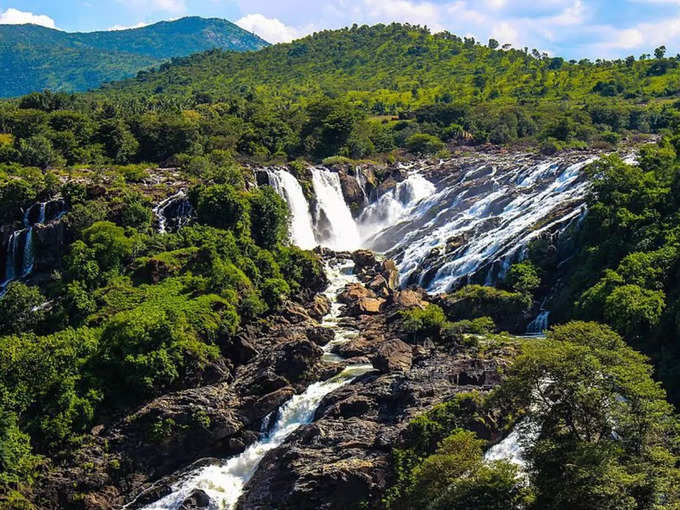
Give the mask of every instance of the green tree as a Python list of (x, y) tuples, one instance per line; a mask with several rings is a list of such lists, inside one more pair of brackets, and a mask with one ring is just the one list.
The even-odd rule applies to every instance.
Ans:
[(251, 231), (253, 239), (261, 248), (271, 249), (287, 239), (288, 235), (288, 231), (289, 213), (287, 204), (276, 192), (273, 188), (266, 186), (254, 192), (250, 202)]
[(5, 294), (0, 300), (0, 328), (1, 334), (15, 334), (33, 331), (41, 324), (45, 317), (45, 311), (43, 306), (46, 300), (37, 287), (30, 287), (20, 282), (11, 282), (8, 286)]
[(572, 509), (654, 509), (662, 501), (665, 508), (674, 508), (679, 502), (678, 484), (680, 473), (677, 468), (673, 448), (677, 439), (676, 424), (672, 409), (665, 399), (665, 392), (651, 377), (652, 370), (646, 359), (626, 345), (619, 335), (606, 326), (595, 323), (575, 322), (553, 328), (546, 341), (528, 343), (508, 373), (508, 377), (496, 396), (526, 410), (526, 427), (536, 427), (540, 435), (524, 434), (530, 477), (535, 488), (537, 508)]

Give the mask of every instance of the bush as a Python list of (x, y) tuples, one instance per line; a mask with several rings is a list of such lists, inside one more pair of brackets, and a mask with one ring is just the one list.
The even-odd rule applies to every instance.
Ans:
[(37, 287), (30, 287), (20, 282), (11, 282), (8, 286), (5, 294), (0, 300), (0, 335), (6, 335), (17, 334), (36, 330), (45, 318), (45, 311), (43, 307), (46, 300)]
[(512, 265), (507, 274), (505, 280), (505, 285), (512, 290), (512, 291), (531, 296), (540, 285), (541, 281), (538, 271), (531, 261), (523, 261)]
[(250, 208), (252, 237), (256, 244), (262, 248), (271, 249), (287, 239), (288, 235), (288, 229), (289, 213), (287, 204), (276, 192), (273, 188), (266, 186), (253, 193)]
[(441, 331), (446, 322), (446, 317), (441, 307), (430, 303), (425, 309), (415, 308), (401, 311), (402, 323), (401, 328), (415, 341), (428, 338), (438, 341), (441, 335)]
[(510, 317), (519, 316), (528, 310), (532, 304), (532, 298), (524, 294), (509, 292), (491, 287), (476, 285), (471, 285), (462, 288), (448, 297), (444, 304), (447, 316), (453, 320), (472, 319), (485, 316), (490, 317), (498, 324), (507, 323)]
[(445, 148), (445, 144), (437, 137), (433, 135), (421, 133), (411, 135), (405, 142), (408, 150), (413, 153), (420, 154), (434, 154)]

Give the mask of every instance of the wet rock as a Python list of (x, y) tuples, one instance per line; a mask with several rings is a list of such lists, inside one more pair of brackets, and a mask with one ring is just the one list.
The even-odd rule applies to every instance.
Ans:
[(322, 294), (316, 294), (310, 304), (308, 311), (309, 316), (316, 320), (320, 320), (326, 315), (330, 312), (331, 306), (330, 301), (328, 297)]
[(45, 225), (39, 224), (34, 226), (35, 246), (35, 270), (47, 272), (52, 270), (60, 266), (65, 252), (66, 238), (65, 227), (63, 222), (59, 221)]
[(372, 357), (372, 361), (375, 368), (384, 372), (389, 372), (400, 371), (407, 372), (411, 369), (412, 361), (412, 347), (399, 339), (393, 339), (384, 342), (378, 346), (376, 354)]
[(387, 282), (389, 289), (394, 290), (398, 288), (399, 284), (399, 272), (397, 268), (396, 264), (393, 260), (389, 260), (389, 259), (382, 262), (381, 273)]
[(365, 286), (372, 291), (377, 295), (383, 297), (388, 297), (390, 293), (390, 288), (387, 281), (383, 275), (377, 275)]
[(364, 204), (365, 198), (362, 190), (358, 182), (354, 176), (350, 176), (344, 171), (339, 171), (339, 177), (343, 195), (347, 204), (353, 209), (357, 209)]
[(315, 327), (311, 327), (306, 330), (306, 334), (308, 339), (318, 345), (323, 346), (327, 344), (332, 341), (335, 337), (335, 332), (333, 329), (321, 326), (317, 326)]
[(202, 490), (198, 489), (194, 489), (190, 494), (183, 502), (179, 508), (179, 510), (193, 510), (206, 509), (210, 507), (211, 500), (207, 493)]
[(355, 264), (355, 270), (358, 272), (366, 268), (371, 268), (375, 266), (377, 262), (375, 255), (372, 251), (366, 250), (358, 250), (352, 253), (352, 259)]

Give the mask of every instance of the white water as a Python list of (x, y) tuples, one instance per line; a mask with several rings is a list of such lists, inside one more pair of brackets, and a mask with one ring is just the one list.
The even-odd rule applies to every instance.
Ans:
[(315, 232), (320, 245), (337, 251), (352, 250), (358, 249), (361, 245), (359, 231), (349, 208), (345, 202), (338, 174), (325, 169), (312, 168), (312, 182), (317, 200)]
[[(33, 239), (33, 227), (38, 224), (44, 224), (46, 219), (46, 210), (47, 202), (31, 205), (24, 213), (23, 220), (23, 228), (13, 232), (8, 240), (6, 257), (5, 262), (5, 271), (4, 278), (0, 284), (0, 297), (3, 295), (6, 288), (11, 282), (19, 278), (25, 278), (31, 275), (33, 271), (35, 258)], [(31, 221), (31, 211), (37, 206), (39, 207), (38, 216), (35, 222)], [(19, 249), (21, 241), (23, 241), (23, 250)], [(54, 219), (56, 220), (61, 217), (61, 213)]]
[(191, 205), (186, 200), (186, 192), (181, 190), (162, 201), (155, 207), (151, 210), (157, 219), (159, 233), (167, 233), (168, 219), (166, 213), (167, 208), (176, 201), (183, 201), (177, 219), (179, 228), (189, 222), (191, 211)]
[[(188, 473), (176, 484), (172, 487), (172, 493), (158, 501), (145, 507), (146, 510), (177, 510), (194, 489), (202, 489), (211, 499), (211, 509), (229, 510), (233, 509), (242, 493), (245, 485), (255, 473), (260, 462), (267, 453), (281, 445), (291, 433), (301, 426), (311, 422), (318, 407), (324, 397), (331, 392), (349, 383), (357, 377), (374, 370), (371, 365), (354, 365), (348, 367), (331, 379), (310, 385), (304, 393), (294, 396), (279, 409), (275, 424), (270, 427), (271, 415), (264, 418), (261, 429), (263, 433), (261, 439), (249, 446), (243, 453), (218, 464), (210, 465)], [(349, 341), (353, 336), (351, 332), (337, 325), (342, 306), (337, 301), (338, 292), (348, 283), (357, 280), (352, 273), (353, 265), (351, 261), (329, 263), (327, 269), (331, 284), (326, 292), (332, 304), (330, 313), (322, 324), (334, 327), (336, 332), (336, 339), (324, 347), (323, 360), (328, 361), (341, 361), (339, 357), (330, 352), (332, 348), (340, 343)]]
[(329, 393), (349, 383), (355, 378), (372, 370), (371, 365), (357, 365), (348, 368), (330, 380), (313, 384), (303, 393), (292, 397), (279, 411), (277, 420), (270, 433), (260, 440), (248, 447), (243, 453), (220, 464), (207, 466), (187, 475), (185, 479), (174, 486), (172, 494), (144, 508), (151, 510), (177, 510), (193, 489), (202, 489), (211, 498), (212, 508), (224, 509), (228, 510), (233, 508), (241, 495), (245, 485), (255, 472), (260, 462), (267, 452), (281, 445), (289, 435), (302, 425), (310, 423), (321, 400)]
[[(507, 268), (512, 260), (520, 255), (529, 242), (548, 229), (567, 223), (581, 214), (581, 208), (588, 185), (581, 177), (581, 169), (593, 160), (589, 159), (565, 167), (555, 160), (536, 165), (520, 164), (500, 172), (494, 167), (482, 165), (469, 171), (460, 177), (454, 174), (445, 177), (437, 186), (437, 191), (403, 206), (407, 212), (398, 224), (386, 227), (368, 240), (366, 247), (385, 252), (397, 259), (404, 284), (413, 272), (422, 270), (425, 262), (436, 247), (440, 252), (438, 263), (426, 280), (424, 271), (418, 278), (419, 283), (431, 292), (446, 292), (460, 281), (464, 281), (483, 267), (498, 263)], [(448, 240), (461, 240), (459, 248), (444, 256)], [(541, 224), (548, 217), (553, 217), (552, 221)]]
[(425, 199), (434, 194), (436, 190), (435, 186), (419, 173), (412, 173), (403, 181), (399, 183), (391, 190), (385, 193), (376, 201), (365, 208), (358, 220), (362, 240), (367, 241), (376, 233), (395, 225), (404, 218), (414, 215), (419, 204)]
[(543, 333), (548, 329), (549, 323), (549, 319), (550, 311), (546, 310), (541, 310), (537, 316), (527, 327), (527, 334), (532, 335), (539, 335)]
[(280, 169), (267, 169), (266, 172), (269, 178), (269, 183), (286, 201), (289, 207), (291, 214), (291, 241), (297, 246), (304, 249), (311, 249), (318, 245), (315, 238), (312, 218), (309, 209), (309, 205), (304, 195), (302, 188), (296, 178), (286, 170)]

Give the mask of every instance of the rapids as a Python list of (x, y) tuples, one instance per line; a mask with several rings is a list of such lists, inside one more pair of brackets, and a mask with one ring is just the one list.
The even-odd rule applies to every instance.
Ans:
[[(328, 380), (311, 384), (303, 393), (294, 396), (279, 409), (274, 424), (269, 425), (270, 418), (263, 421), (263, 435), (258, 441), (252, 444), (240, 454), (217, 464), (210, 465), (185, 473), (173, 487), (171, 494), (143, 508), (147, 510), (177, 510), (194, 489), (202, 489), (211, 499), (211, 508), (226, 510), (234, 508), (248, 480), (252, 477), (265, 454), (281, 445), (289, 435), (301, 426), (310, 423), (318, 406), (326, 395), (339, 388), (350, 383), (356, 378), (373, 370), (371, 365), (360, 364), (349, 366), (336, 376)], [(341, 312), (341, 305), (337, 300), (337, 295), (346, 284), (356, 280), (352, 273), (354, 265), (350, 262), (331, 261), (326, 268), (331, 283), (325, 294), (331, 299), (331, 311), (322, 324), (336, 329), (336, 338), (324, 347), (323, 360), (333, 362), (343, 360), (330, 352), (334, 346), (350, 340), (354, 333), (338, 324)]]

